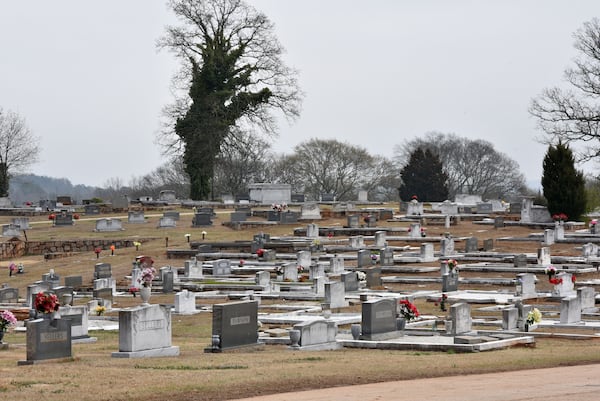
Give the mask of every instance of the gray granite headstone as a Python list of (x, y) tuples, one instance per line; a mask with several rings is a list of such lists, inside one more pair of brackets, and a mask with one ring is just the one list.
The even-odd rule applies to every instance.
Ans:
[(363, 249), (364, 250), (359, 250), (357, 253), (357, 267), (361, 268), (366, 267), (373, 265), (373, 261), (371, 255), (371, 251)]
[(200, 212), (195, 214), (192, 223), (193, 227), (209, 226), (213, 224), (212, 219), (212, 213), (204, 213)]
[(492, 251), (494, 248), (494, 240), (490, 238), (491, 239), (484, 239), (483, 242), (483, 250), (486, 251)]
[(513, 307), (513, 308), (502, 309), (502, 330), (513, 330), (517, 328), (518, 318), (518, 309)]
[(167, 294), (173, 292), (174, 272), (171, 270), (167, 271), (164, 271), (162, 275), (162, 292)]
[(176, 220), (171, 217), (162, 216), (164, 217), (160, 217), (157, 227), (158, 228), (172, 228), (176, 227), (176, 224), (177, 220)]
[(83, 283), (82, 276), (65, 276), (65, 286), (70, 287), (76, 289), (81, 287)]
[(144, 223), (146, 222), (144, 212), (143, 210), (139, 211), (129, 211), (128, 214), (128, 223), (135, 224), (139, 224)]
[(99, 289), (93, 290), (93, 298), (100, 299), (109, 300), (112, 304), (113, 296), (113, 292), (112, 288), (103, 288)]
[(494, 218), (494, 228), (504, 228), (505, 224), (504, 219), (504, 217), (500, 216), (498, 216)]
[(359, 283), (357, 273), (353, 271), (351, 272), (345, 272), (341, 273), (341, 280), (344, 284), (344, 288), (346, 292), (353, 291), (358, 291), (359, 287)]
[(376, 266), (368, 268), (362, 270), (366, 275), (366, 284), (368, 288), (374, 288), (379, 287), (382, 285), (381, 274), (381, 267), (379, 266)]
[(560, 324), (566, 324), (579, 323), (581, 320), (581, 299), (576, 296), (571, 296), (562, 298), (560, 306)]
[(294, 330), (298, 330), (300, 333), (299, 349), (316, 349), (336, 349), (341, 348), (341, 344), (336, 342), (337, 328), (336, 323), (332, 320), (310, 320), (294, 325)]
[(440, 239), (440, 255), (443, 256), (447, 256), (454, 255), (455, 253), (455, 248), (454, 239), (452, 238), (447, 238), (445, 237)]
[(477, 237), (470, 237), (466, 239), (465, 251), (466, 253), (475, 252), (479, 251), (478, 246), (478, 241)]
[(448, 292), (457, 291), (458, 289), (459, 274), (455, 273), (448, 273), (450, 274), (446, 274), (442, 275), (442, 292)]
[(225, 276), (231, 274), (231, 261), (227, 259), (220, 259), (213, 261), (212, 274), (214, 276)]
[(86, 305), (78, 306), (62, 306), (61, 304), (60, 311), (61, 319), (67, 319), (71, 321), (71, 333), (72, 339), (78, 339), (89, 338), (88, 331), (89, 326), (88, 319), (88, 308)]
[(359, 215), (348, 215), (347, 218), (347, 227), (352, 228), (357, 228), (359, 227), (360, 217)]
[(235, 223), (241, 222), (245, 222), (247, 219), (247, 213), (242, 211), (241, 212), (237, 212), (236, 210), (236, 212), (232, 212), (230, 215), (230, 222)]
[(213, 348), (207, 349), (205, 351), (215, 352), (247, 346), (254, 346), (258, 345), (258, 301), (241, 301), (236, 302), (213, 305), (212, 335), (218, 337), (219, 341), (218, 345), (213, 344)]
[(514, 256), (513, 263), (514, 267), (526, 267), (527, 265), (527, 255), (525, 254), (519, 254)]
[(112, 278), (112, 269), (111, 264), (107, 263), (97, 263), (94, 267), (94, 279)]
[(100, 210), (100, 206), (96, 204), (86, 204), (88, 205), (84, 205), (84, 213), (87, 215), (99, 215), (101, 211)]
[(390, 298), (383, 298), (381, 299), (375, 299), (362, 302), (362, 310), (361, 329), (362, 333), (359, 339), (366, 340), (381, 340), (398, 337), (397, 324), (397, 300)]
[(18, 289), (16, 288), (3, 288), (1, 289), (0, 290), (0, 304), (5, 304), (18, 303)]
[(54, 226), (72, 226), (74, 222), (73, 218), (73, 214), (70, 212), (61, 211), (61, 212), (55, 214), (55, 217), (53, 223)]
[(37, 361), (61, 358), (68, 358), (72, 357), (72, 348), (71, 321), (67, 319), (36, 319), (34, 320), (25, 321), (27, 350), (26, 353), (26, 360), (17, 362), (21, 365), (33, 364)]
[(380, 254), (380, 265), (385, 266), (393, 266), (394, 264), (394, 257), (393, 259), (394, 254), (393, 249), (390, 247), (385, 247), (381, 249)]
[(338, 274), (344, 271), (344, 261), (343, 257), (335, 256), (330, 259), (330, 263), (329, 272), (333, 274)]
[(163, 217), (167, 217), (172, 219), (176, 221), (179, 221), (180, 219), (180, 213), (176, 211), (167, 211), (163, 212)]

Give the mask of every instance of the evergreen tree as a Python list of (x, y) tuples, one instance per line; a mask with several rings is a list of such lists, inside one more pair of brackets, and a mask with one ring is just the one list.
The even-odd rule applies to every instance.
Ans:
[(543, 175), (541, 181), (544, 195), (548, 202), (548, 209), (551, 215), (562, 213), (566, 214), (570, 220), (578, 220), (585, 211), (586, 202), (585, 189), (585, 182), (583, 172), (576, 170), (573, 154), (570, 148), (561, 142), (554, 146), (550, 145), (544, 158), (543, 163)]
[(418, 148), (411, 153), (408, 163), (401, 171), (402, 184), (399, 189), (400, 200), (410, 200), (413, 196), (417, 196), (419, 200), (426, 201), (440, 202), (448, 199), (447, 174), (444, 172), (442, 163), (436, 155), (428, 149)]

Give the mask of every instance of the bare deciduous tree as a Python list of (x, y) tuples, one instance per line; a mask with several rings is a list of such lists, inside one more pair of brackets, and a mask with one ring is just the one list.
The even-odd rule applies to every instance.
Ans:
[(566, 89), (555, 87), (545, 89), (538, 97), (532, 100), (529, 111), (537, 119), (539, 127), (553, 140), (559, 140), (564, 144), (579, 142), (585, 143), (585, 150), (579, 152), (579, 158), (584, 161), (600, 156), (600, 106), (598, 102), (600, 95), (600, 20), (595, 18), (584, 24), (574, 35), (575, 40), (574, 47), (579, 51), (579, 55), (574, 61), (574, 66), (565, 70), (565, 80), (572, 88)]
[(40, 150), (39, 143), (39, 139), (35, 137), (27, 126), (24, 119), (17, 114), (11, 111), (5, 111), (0, 107), (0, 196), (8, 196), (9, 182), (10, 176), (17, 171), (21, 172), (28, 167), (37, 161)]

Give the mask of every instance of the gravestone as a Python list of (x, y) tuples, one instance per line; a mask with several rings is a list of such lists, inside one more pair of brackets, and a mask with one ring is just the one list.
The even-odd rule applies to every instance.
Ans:
[(280, 212), (279, 218), (279, 222), (282, 224), (293, 224), (298, 222), (298, 217), (297, 213), (290, 211), (283, 211), (285, 212)]
[(70, 303), (71, 305), (73, 301), (74, 292), (72, 287), (60, 286), (53, 288), (53, 291), (57, 297), (62, 307), (63, 304), (64, 306), (64, 296), (66, 295), (71, 299)]
[(345, 299), (344, 283), (340, 281), (332, 281), (334, 282), (325, 283), (325, 303), (329, 304), (331, 308), (340, 308), (347, 307), (348, 303)]
[(478, 252), (479, 250), (478, 245), (478, 241), (477, 237), (470, 237), (466, 239), (465, 250), (466, 253)]
[(357, 252), (357, 267), (360, 268), (371, 266), (373, 265), (373, 263), (371, 251), (363, 249)]
[(434, 248), (433, 244), (429, 243), (425, 243), (420, 245), (420, 257), (422, 260), (422, 262), (428, 262), (433, 261), (435, 260), (434, 253)]
[(318, 203), (313, 202), (303, 204), (300, 210), (300, 220), (317, 220), (321, 219), (321, 209)]
[(458, 213), (458, 205), (448, 200), (446, 200), (441, 204), (440, 209), (440, 213), (444, 215), (457, 215)]
[(171, 217), (167, 217), (163, 216), (162, 218), (161, 216), (158, 222), (157, 228), (172, 228), (176, 227), (176, 220)]
[(581, 299), (576, 296), (569, 296), (561, 299), (560, 310), (560, 324), (570, 324), (579, 323), (581, 320)]
[(172, 330), (170, 309), (161, 305), (148, 305), (122, 309), (119, 312), (119, 351), (112, 353), (111, 357), (124, 358), (162, 357), (179, 355), (179, 347), (172, 345)]
[(89, 338), (88, 329), (89, 325), (88, 318), (88, 308), (86, 305), (78, 306), (65, 306), (61, 305), (60, 310), (61, 319), (67, 319), (71, 321), (71, 336), (72, 340), (80, 340)]
[(313, 289), (314, 293), (321, 297), (325, 296), (325, 284), (327, 280), (327, 277), (323, 276), (319, 277), (317, 277), (313, 279)]
[(276, 260), (276, 251), (273, 249), (264, 249), (263, 251), (263, 255), (259, 258), (263, 261), (267, 262)]
[(61, 212), (55, 214), (55, 217), (53, 221), (53, 226), (72, 226), (74, 222), (73, 217), (73, 213), (65, 211), (61, 211)]
[(364, 220), (366, 224), (367, 227), (370, 228), (377, 227), (377, 219), (376, 215), (373, 214), (369, 214)]
[(504, 217), (500, 216), (498, 216), (494, 218), (494, 228), (504, 228), (505, 224), (504, 219)]
[(294, 203), (304, 203), (305, 201), (305, 194), (293, 193), (291, 195), (291, 202)]
[(394, 260), (393, 256), (394, 256), (393, 248), (389, 247), (386, 246), (380, 250), (380, 265), (383, 266), (393, 266), (394, 264)]
[(513, 262), (513, 266), (516, 267), (526, 267), (527, 265), (527, 255), (525, 254), (518, 254), (514, 256)]
[(560, 297), (571, 296), (577, 294), (574, 288), (573, 277), (572, 273), (564, 272), (556, 274), (555, 278), (559, 280), (559, 283), (555, 285), (551, 295)]
[(228, 259), (219, 259), (212, 262), (212, 275), (215, 276), (223, 276), (230, 275), (231, 273), (231, 261)]
[(350, 237), (349, 238), (349, 246), (354, 249), (360, 249), (365, 247), (364, 241), (364, 237), (362, 236), (352, 236)]
[(237, 212), (239, 211), (235, 211), (230, 214), (230, 222), (232, 223), (236, 223), (243, 222), (247, 221), (247, 213), (243, 211)]
[(203, 279), (203, 268), (201, 263), (194, 257), (190, 260), (184, 261), (184, 273), (186, 278), (193, 279)]
[(422, 215), (423, 213), (423, 204), (414, 199), (409, 202), (408, 201), (406, 215), (409, 216), (415, 216)]
[(398, 331), (397, 316), (397, 300), (393, 298), (383, 298), (381, 299), (375, 299), (362, 302), (361, 334), (359, 338), (362, 340), (385, 340), (398, 337), (402, 334)]
[(84, 214), (87, 215), (98, 215), (101, 213), (100, 206), (96, 204), (88, 204), (84, 205)]
[(467, 303), (458, 303), (450, 305), (450, 315), (452, 322), (452, 329), (451, 334), (454, 336), (467, 333), (472, 331), (471, 306)]
[(587, 257), (593, 256), (592, 257), (598, 256), (598, 246), (595, 244), (591, 243), (587, 243), (582, 246), (582, 256)]
[(456, 291), (458, 290), (459, 274), (457, 273), (450, 273), (442, 275), (442, 292), (449, 292)]
[(172, 293), (173, 291), (174, 277), (174, 271), (170, 268), (172, 267), (168, 267), (167, 270), (161, 271), (162, 281), (162, 292), (166, 294)]
[(491, 237), (490, 239), (484, 239), (483, 242), (483, 250), (486, 251), (492, 251), (494, 248), (494, 241)]
[(337, 327), (334, 321), (328, 320), (311, 320), (300, 323), (294, 325), (292, 329), (300, 332), (300, 339), (297, 345), (292, 344), (291, 348), (297, 350), (308, 350), (312, 351), (323, 350), (332, 350), (341, 348), (343, 346), (336, 341)]
[(29, 223), (29, 218), (27, 217), (14, 217), (16, 218), (12, 218), (12, 223), (13, 225), (18, 227), (18, 229), (23, 230), (27, 230), (30, 228)]
[(72, 352), (71, 321), (67, 319), (45, 319), (25, 320), (26, 334), (26, 361), (18, 361), (18, 365), (29, 365), (44, 360), (63, 358), (72, 358)]
[(264, 291), (270, 291), (270, 273), (267, 271), (260, 271), (255, 273), (255, 284), (263, 288), (261, 289)]
[(241, 301), (236, 302), (213, 305), (212, 333), (213, 341), (211, 348), (205, 348), (205, 352), (219, 352), (246, 347), (255, 347), (261, 345), (258, 341), (258, 301)]
[(321, 194), (320, 197), (320, 201), (323, 202), (335, 202), (336, 198), (334, 194), (330, 194), (328, 193), (326, 194)]
[(364, 190), (359, 190), (358, 193), (358, 202), (368, 202), (368, 191)]
[(192, 226), (195, 227), (209, 226), (213, 224), (212, 219), (212, 213), (199, 212), (194, 215), (192, 222)]
[(546, 247), (541, 247), (543, 248), (538, 248), (537, 253), (537, 264), (545, 267), (550, 265), (551, 263), (550, 248)]
[(251, 217), (252, 215), (252, 211), (250, 206), (239, 206), (234, 208), (235, 212), (243, 213), (247, 216), (245, 217)]
[(330, 265), (329, 272), (333, 274), (339, 274), (343, 272), (344, 270), (344, 259), (341, 257), (335, 256), (330, 259)]
[(40, 281), (34, 284), (28, 285), (27, 288), (27, 296), (26, 301), (27, 305), (29, 308), (33, 308), (34, 304), (34, 299), (36, 295), (40, 292), (48, 292), (51, 288), (49, 283), (45, 283)]
[(376, 266), (374, 267), (370, 267), (361, 270), (366, 274), (366, 284), (368, 288), (374, 288), (381, 287), (382, 283), (381, 276), (381, 266)]
[(307, 237), (310, 238), (318, 238), (319, 236), (319, 228), (317, 224), (308, 224), (307, 227)]
[(517, 276), (517, 288), (516, 295), (521, 297), (522, 299), (535, 298), (537, 297), (537, 294), (535, 280), (536, 278), (534, 274), (530, 273), (518, 273)]
[(409, 229), (409, 237), (412, 238), (420, 238), (421, 236), (421, 225), (418, 223), (411, 223)]
[(551, 229), (548, 229), (544, 230), (544, 238), (543, 243), (545, 246), (549, 246), (554, 244), (555, 242), (555, 231)]
[(492, 203), (477, 203), (476, 208), (478, 214), (488, 214), (493, 212), (493, 207)]
[(440, 239), (440, 255), (443, 256), (447, 256), (454, 255), (455, 253), (454, 239), (452, 238), (445, 237)]
[(46, 273), (42, 275), (42, 281), (46, 283), (48, 283), (50, 289), (52, 289), (60, 285), (60, 276), (54, 273), (53, 269), (52, 268), (50, 273)]
[(65, 286), (74, 288), (75, 289), (82, 287), (83, 281), (82, 276), (65, 276), (64, 282)]
[(527, 318), (529, 313), (533, 310), (533, 306), (531, 305), (525, 305), (519, 300), (515, 305), (518, 311), (518, 316), (517, 327), (522, 330), (524, 330)]
[(564, 224), (561, 222), (556, 221), (555, 224), (554, 233), (555, 231), (555, 241), (561, 241), (565, 239), (564, 228)]
[(297, 282), (298, 280), (298, 264), (288, 263), (283, 265), (283, 279), (284, 281)]
[(6, 225), (2, 225), (2, 236), (9, 237), (17, 237), (21, 235), (21, 229), (19, 226), (12, 224), (4, 224)]
[(309, 251), (298, 251), (297, 254), (297, 265), (301, 266), (305, 269), (308, 269), (312, 263), (311, 256), (311, 252)]
[(180, 213), (176, 211), (164, 211), (163, 213), (163, 217), (170, 218), (173, 220), (178, 221), (180, 220)]
[(344, 288), (345, 292), (354, 291), (358, 291), (359, 289), (359, 283), (358, 279), (357, 272), (351, 271), (353, 272), (345, 272), (341, 273), (340, 277), (343, 284), (344, 284)]
[(18, 303), (18, 289), (16, 288), (1, 288), (0, 291), (0, 304), (14, 304)]
[(329, 264), (326, 262), (319, 262), (316, 264), (314, 264), (310, 266), (309, 271), (309, 280), (312, 280), (318, 277), (324, 277), (325, 275), (325, 266)]
[(375, 231), (374, 242), (374, 246), (377, 247), (382, 248), (386, 246), (387, 246), (386, 237), (386, 232), (384, 231), (377, 231), (376, 233)]
[(112, 269), (111, 264), (107, 263), (96, 263), (94, 267), (94, 273), (93, 275), (94, 279), (112, 278)]
[(185, 289), (175, 294), (174, 305), (174, 312), (178, 314), (192, 314), (197, 312), (196, 307), (196, 299), (195, 292), (189, 291)]
[(592, 287), (581, 287), (577, 289), (577, 295), (580, 300), (581, 304), (581, 308), (582, 312), (593, 312), (596, 310), (595, 303), (595, 289)]
[(99, 232), (103, 232), (122, 231), (124, 226), (121, 224), (121, 219), (97, 219), (96, 222), (96, 228), (94, 231)]
[(502, 330), (513, 330), (517, 329), (518, 325), (518, 318), (519, 312), (517, 308), (513, 307), (507, 308), (502, 310)]
[(347, 227), (352, 228), (358, 228), (360, 224), (360, 215), (353, 214), (355, 215), (348, 215), (347, 218)]
[(128, 214), (128, 223), (135, 224), (139, 224), (144, 223), (146, 222), (144, 213), (143, 209), (139, 211), (129, 211)]
[(171, 190), (161, 190), (159, 194), (159, 201), (167, 202), (169, 203), (173, 203), (177, 201), (176, 195), (175, 191)]
[(111, 305), (113, 301), (113, 292), (112, 288), (101, 288), (99, 289), (94, 289), (92, 293), (94, 299), (101, 299), (110, 302)]

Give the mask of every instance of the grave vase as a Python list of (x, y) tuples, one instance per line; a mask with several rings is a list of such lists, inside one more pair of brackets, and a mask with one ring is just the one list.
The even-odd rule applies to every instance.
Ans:
[(293, 329), (289, 331), (289, 335), (291, 343), (291, 347), (296, 348), (300, 347), (299, 346), (299, 342), (301, 337), (301, 332), (302, 331)]
[(139, 290), (141, 300), (144, 305), (148, 305), (151, 294), (151, 287), (149, 286), (141, 286)]
[(5, 333), (5, 330), (4, 329), (0, 329), (0, 344), (4, 343), (3, 342), (3, 338)]
[(402, 317), (396, 319), (397, 330), (400, 331), (404, 331), (406, 324), (406, 319)]
[(354, 340), (359, 340), (361, 332), (361, 325), (359, 324), (352, 324), (351, 327), (351, 333)]

